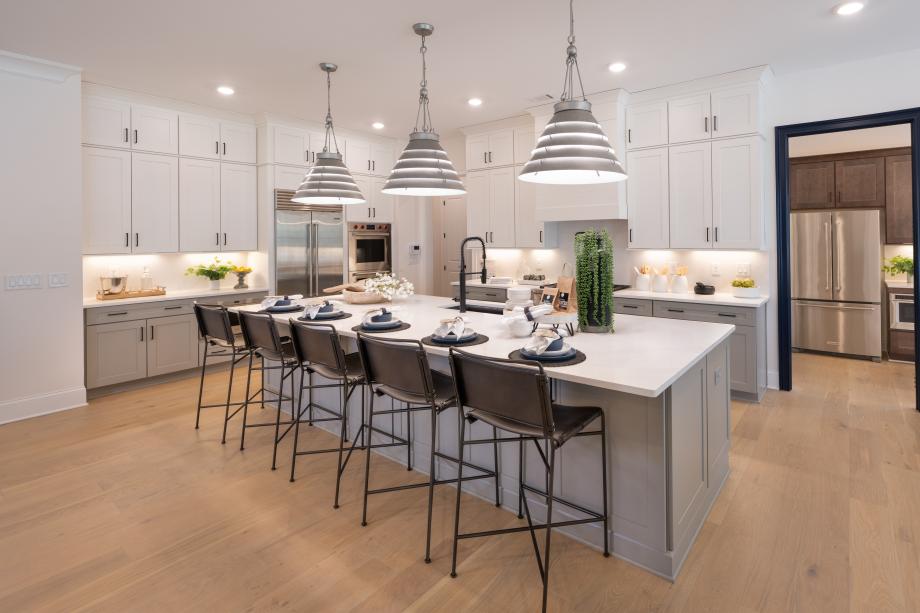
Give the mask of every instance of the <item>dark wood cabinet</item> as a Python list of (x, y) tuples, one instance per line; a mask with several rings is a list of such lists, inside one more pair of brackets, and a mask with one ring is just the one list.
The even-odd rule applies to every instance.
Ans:
[(914, 331), (904, 330), (889, 330), (889, 357), (896, 360), (915, 361)]
[(841, 160), (835, 162), (836, 208), (881, 208), (885, 206), (885, 157), (871, 157), (870, 158)]
[(886, 244), (912, 244), (913, 240), (912, 225), (912, 155), (901, 155), (885, 157), (886, 187)]
[(791, 209), (796, 210), (819, 209), (833, 208), (835, 199), (835, 169), (833, 161), (823, 161), (821, 162), (791, 162), (790, 167), (790, 189)]

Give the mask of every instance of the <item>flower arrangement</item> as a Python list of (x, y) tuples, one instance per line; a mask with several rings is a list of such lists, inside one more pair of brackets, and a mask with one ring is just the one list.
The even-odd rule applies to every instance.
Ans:
[(205, 277), (212, 281), (218, 281), (224, 279), (229, 272), (233, 272), (235, 267), (231, 262), (222, 262), (218, 256), (214, 256), (214, 261), (207, 265), (203, 264), (199, 264), (196, 266), (188, 267), (185, 274), (189, 275)]
[(375, 277), (365, 280), (365, 293), (376, 293), (388, 300), (395, 298), (402, 298), (410, 296), (414, 294), (414, 285), (405, 278), (398, 278), (389, 273), (377, 273)]
[(882, 266), (883, 271), (892, 276), (895, 276), (901, 274), (906, 274), (908, 279), (912, 279), (914, 272), (914, 262), (912, 258), (901, 255), (895, 255), (887, 261), (887, 263)]

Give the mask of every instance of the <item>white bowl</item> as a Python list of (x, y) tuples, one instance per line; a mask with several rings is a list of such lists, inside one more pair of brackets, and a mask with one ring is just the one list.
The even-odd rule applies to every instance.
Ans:
[(732, 292), (734, 297), (752, 299), (760, 298), (760, 289), (757, 287), (748, 288), (740, 287), (733, 287)]

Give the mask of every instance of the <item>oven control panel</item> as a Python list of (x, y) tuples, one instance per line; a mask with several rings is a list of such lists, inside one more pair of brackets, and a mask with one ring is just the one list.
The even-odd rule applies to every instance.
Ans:
[(365, 231), (386, 233), (390, 231), (390, 224), (382, 223), (352, 223), (348, 225), (350, 231)]

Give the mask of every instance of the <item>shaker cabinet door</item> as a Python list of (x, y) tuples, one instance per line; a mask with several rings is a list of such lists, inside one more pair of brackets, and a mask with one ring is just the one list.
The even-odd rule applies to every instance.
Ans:
[(627, 125), (627, 149), (659, 146), (668, 144), (668, 105), (666, 101), (662, 101), (629, 106), (626, 111)]
[(178, 139), (178, 113), (172, 110), (136, 105), (132, 105), (131, 114), (131, 146), (132, 150), (177, 155), (179, 148)]
[(712, 197), (711, 144), (709, 142), (669, 147), (669, 156), (670, 248), (675, 249), (695, 249), (711, 247), (714, 233), (711, 225), (712, 217)]
[(256, 125), (231, 122), (221, 122), (220, 126), (221, 152), (221, 159), (228, 162), (234, 162), (252, 164), (256, 164)]
[(762, 249), (762, 182), (761, 143), (759, 135), (742, 138), (712, 141), (712, 193), (713, 247), (725, 249)]
[(851, 208), (855, 207), (876, 208), (884, 207), (885, 201), (885, 174), (884, 157), (835, 161), (835, 182), (837, 190), (837, 197), (836, 204), (837, 208)]
[(509, 167), (490, 170), (490, 209), (489, 244), (494, 247), (503, 248), (513, 248), (515, 240), (515, 191), (516, 169)]
[(221, 134), (219, 121), (209, 117), (184, 114), (180, 116), (179, 133), (179, 147), (180, 155), (190, 157), (197, 157), (211, 159), (220, 159), (220, 142)]
[(257, 226), (257, 170), (255, 166), (240, 164), (222, 163), (220, 174), (220, 207), (221, 251), (256, 251), (258, 239)]
[(131, 153), (126, 151), (83, 146), (83, 254), (114, 254), (131, 252)]
[(146, 322), (141, 320), (86, 326), (86, 388), (93, 388), (140, 379), (147, 377)]
[(629, 177), (626, 183), (628, 218), (628, 248), (648, 248), (655, 249), (670, 247), (669, 194), (669, 154), (667, 146), (640, 151), (631, 151), (627, 157), (627, 170)]
[(912, 244), (913, 240), (912, 223), (913, 212), (912, 205), (912, 155), (900, 155), (886, 157), (886, 244)]
[(220, 224), (220, 198), (221, 182), (220, 161), (180, 158), (180, 189), (179, 193), (180, 227), (180, 251), (186, 252), (219, 251), (221, 247)]
[(673, 99), (668, 102), (669, 131), (669, 143), (678, 143), (708, 139), (711, 137), (710, 113), (710, 93)]
[(187, 314), (146, 320), (147, 328), (146, 352), (147, 356), (147, 376), (155, 376), (193, 368), (198, 365), (199, 341), (196, 319), (193, 314)]
[(790, 206), (792, 210), (821, 209), (833, 208), (835, 200), (834, 169), (834, 161), (818, 162), (789, 163), (789, 178)]
[(173, 253), (179, 251), (179, 193), (178, 158), (172, 156), (138, 153), (132, 153), (132, 253)]
[(130, 128), (130, 116), (131, 108), (129, 103), (102, 97), (92, 96), (83, 97), (82, 115), (82, 143), (92, 145), (129, 148), (131, 143)]

